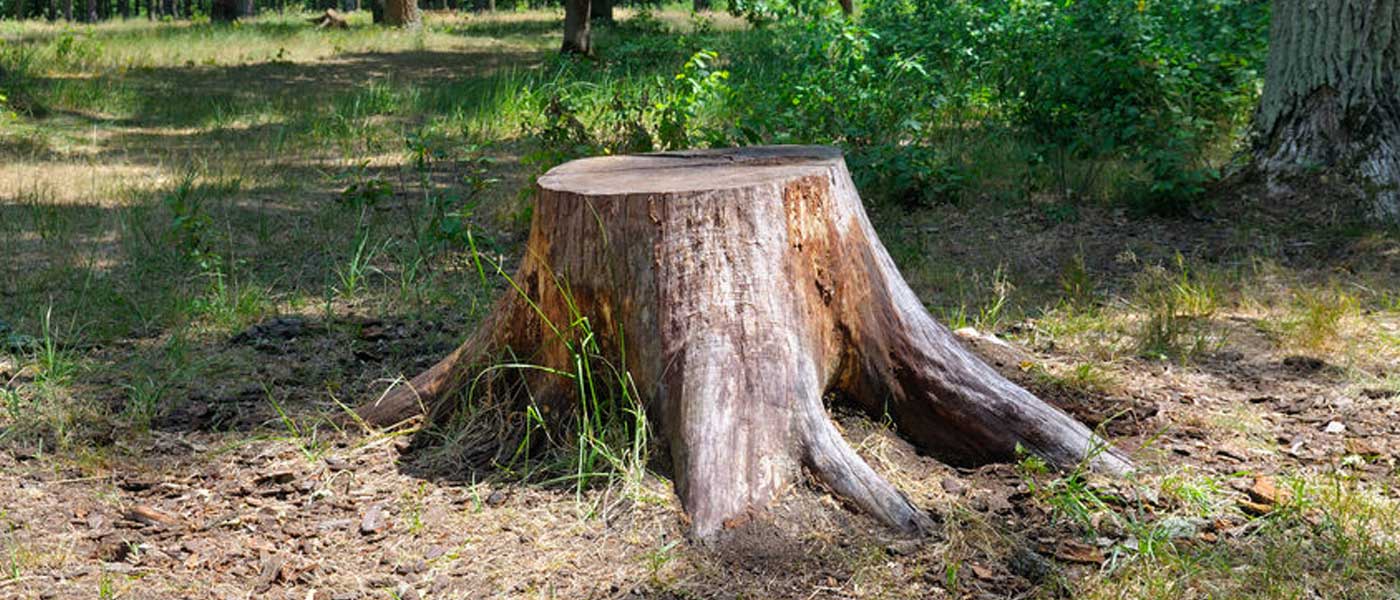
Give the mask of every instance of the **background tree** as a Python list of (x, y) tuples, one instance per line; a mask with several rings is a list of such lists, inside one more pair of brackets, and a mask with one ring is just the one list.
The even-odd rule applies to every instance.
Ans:
[(397, 27), (416, 28), (421, 24), (421, 12), (418, 7), (416, 0), (384, 0), (384, 24)]
[(564, 37), (561, 52), (567, 54), (591, 54), (591, 43), (590, 16), (592, 0), (564, 0), (565, 13), (564, 28)]
[(591, 6), (590, 20), (609, 23), (614, 22), (613, 5), (613, 0), (590, 0)]
[(210, 17), (212, 21), (219, 22), (231, 22), (244, 15), (241, 14), (243, 4), (242, 0), (212, 0), (210, 11)]
[(1264, 90), (1255, 120), (1255, 165), (1272, 181), (1322, 169), (1339, 173), (1341, 180), (1359, 186), (1364, 210), (1381, 219), (1400, 220), (1400, 13), (1396, 0), (1278, 0), (1274, 2)]

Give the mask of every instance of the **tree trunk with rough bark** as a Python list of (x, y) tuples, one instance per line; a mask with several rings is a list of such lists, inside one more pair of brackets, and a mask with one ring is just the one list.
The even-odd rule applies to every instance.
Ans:
[(417, 0), (384, 0), (384, 23), (389, 26), (409, 28), (415, 28), (421, 25), (421, 12), (418, 7)]
[(591, 4), (590, 11), (590, 19), (598, 22), (610, 23), (614, 21), (613, 0), (590, 0)]
[(564, 0), (565, 11), (564, 28), (564, 35), (561, 52), (565, 54), (572, 54), (591, 55), (590, 15), (592, 0)]
[[(608, 343), (626, 366), (669, 453), (676, 490), (698, 537), (707, 539), (760, 510), (807, 471), (844, 498), (898, 531), (915, 535), (929, 528), (929, 518), (855, 453), (828, 417), (823, 402), (830, 395), (874, 415), (889, 415), (902, 435), (933, 455), (958, 466), (1013, 460), (1019, 447), (1064, 468), (1086, 462), (1109, 472), (1126, 472), (1130, 463), (1083, 425), (997, 374), (932, 318), (902, 278), (871, 227), (839, 150), (826, 147), (781, 146), (584, 159), (557, 167), (540, 178), (531, 234), (515, 283), (520, 293), (507, 292), (472, 336), (452, 354), (421, 375), (357, 409), (364, 420), (385, 426), (416, 415), (426, 406), (433, 421), (446, 420), (464, 387), (479, 391), (506, 358), (572, 372), (571, 356), (554, 329), (585, 314), (596, 332), (623, 332)], [(566, 411), (571, 400), (552, 397), (550, 384), (539, 379), (526, 386), (534, 404)]]
[(1341, 174), (1340, 179), (1357, 191), (1369, 216), (1394, 221), (1400, 220), (1400, 11), (1395, 0), (1278, 0), (1274, 2), (1264, 91), (1255, 120), (1255, 165), (1272, 180), (1325, 170)]
[(214, 22), (230, 23), (238, 19), (241, 15), (241, 0), (212, 0), (210, 11), (210, 19)]

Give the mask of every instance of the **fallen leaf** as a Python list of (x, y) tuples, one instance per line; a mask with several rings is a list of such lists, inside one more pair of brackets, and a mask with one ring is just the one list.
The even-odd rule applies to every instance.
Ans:
[(1240, 500), (1239, 505), (1242, 510), (1247, 514), (1254, 516), (1263, 516), (1269, 514), (1274, 509), (1271, 505), (1244, 500)]
[(1056, 558), (1066, 562), (1081, 564), (1100, 564), (1105, 560), (1101, 551), (1093, 546), (1070, 540), (1063, 540), (1057, 547), (1055, 553)]
[(1375, 444), (1368, 439), (1360, 438), (1348, 438), (1345, 442), (1345, 447), (1348, 453), (1355, 454), (1370, 459), (1374, 459), (1383, 456), (1384, 452)]
[(1287, 489), (1280, 489), (1272, 478), (1265, 476), (1258, 476), (1246, 493), (1255, 502), (1266, 505), (1274, 505), (1289, 501), (1291, 494)]

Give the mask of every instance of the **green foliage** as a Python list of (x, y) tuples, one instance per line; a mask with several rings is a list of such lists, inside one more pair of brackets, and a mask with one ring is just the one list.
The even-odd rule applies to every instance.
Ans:
[(727, 4), (730, 14), (743, 18), (756, 27), (764, 27), (786, 19), (802, 17), (815, 17), (832, 16), (838, 12), (837, 4), (828, 0), (729, 0)]
[(1179, 0), (1150, 2), (1011, 0), (972, 2), (960, 0), (877, 0), (868, 5), (868, 23), (881, 35), (880, 54), (915, 57), (935, 73), (939, 99), (953, 111), (1005, 124), (1031, 144), (1031, 164), (1049, 172), (1059, 193), (1082, 193), (1100, 173), (1091, 167), (1086, 182), (1071, 182), (1066, 162), (1121, 160), (1138, 167), (1140, 185), (1131, 202), (1153, 212), (1180, 210), (1172, 205), (1197, 196), (1213, 171), (1202, 165), (1201, 154), (1212, 130), (1248, 112), (1266, 43), (1267, 5), (1239, 0)]
[[(691, 145), (693, 123), (707, 102), (716, 99), (722, 99), (728, 88), (725, 82), (729, 75), (728, 71), (714, 69), (713, 65), (719, 58), (719, 54), (709, 50), (701, 50), (691, 57), (676, 76), (666, 95), (653, 107), (657, 114), (656, 136), (659, 146), (668, 149), (683, 148)], [(720, 137), (713, 140), (722, 143), (724, 138)]]
[(1143, 356), (1162, 359), (1171, 358), (1185, 359), (1218, 345), (1208, 322), (1220, 306), (1220, 293), (1218, 285), (1211, 278), (1189, 270), (1182, 255), (1177, 255), (1175, 269), (1154, 265), (1148, 266), (1137, 278), (1137, 302), (1144, 316), (1139, 336), (1139, 351)]
[(386, 180), (369, 169), (370, 161), (364, 160), (352, 168), (336, 176), (336, 180), (348, 182), (339, 198), (340, 203), (357, 211), (366, 208), (373, 208), (381, 202), (393, 198), (393, 186)]
[(48, 109), (36, 97), (37, 86), (36, 67), (36, 52), (31, 48), (14, 44), (0, 38), (0, 122), (18, 116), (41, 118), (48, 114)]

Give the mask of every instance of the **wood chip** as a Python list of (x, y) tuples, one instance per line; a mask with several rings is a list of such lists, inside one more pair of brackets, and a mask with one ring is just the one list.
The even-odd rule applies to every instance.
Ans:
[(388, 524), (384, 514), (383, 506), (379, 504), (374, 504), (363, 514), (360, 524), (360, 532), (365, 535), (371, 535), (387, 528)]
[(123, 517), (128, 520), (138, 522), (143, 524), (161, 527), (177, 527), (183, 525), (183, 521), (177, 517), (161, 511), (153, 507), (146, 505), (137, 505), (125, 512)]

